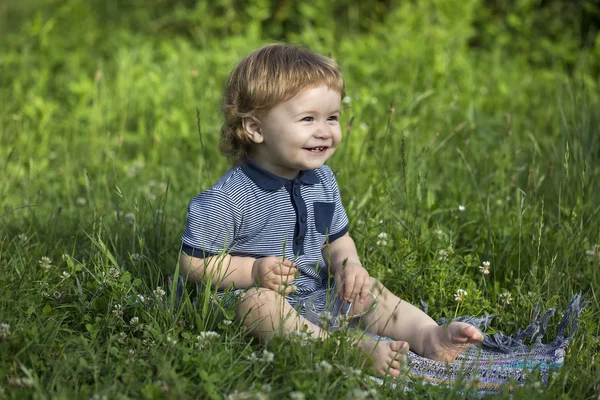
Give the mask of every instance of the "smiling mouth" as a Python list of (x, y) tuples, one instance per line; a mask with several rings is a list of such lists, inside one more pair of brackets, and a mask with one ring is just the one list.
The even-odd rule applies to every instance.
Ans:
[(319, 153), (322, 152), (328, 148), (326, 147), (315, 147), (311, 148), (305, 148), (305, 150), (315, 153)]

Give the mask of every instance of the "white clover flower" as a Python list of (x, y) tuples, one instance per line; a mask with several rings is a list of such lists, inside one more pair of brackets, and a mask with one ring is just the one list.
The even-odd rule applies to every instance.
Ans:
[(438, 261), (443, 262), (447, 261), (449, 256), (448, 251), (443, 249), (440, 249), (438, 252)]
[(166, 292), (163, 288), (159, 287), (157, 287), (153, 292), (156, 297), (162, 300), (166, 294)]
[(115, 304), (111, 312), (117, 317), (121, 318), (123, 316), (123, 312), (122, 307), (120, 304)]
[(464, 298), (465, 296), (466, 298), (467, 293), (466, 291), (462, 289), (458, 289), (454, 295), (454, 298), (456, 302), (463, 302)]
[(223, 320), (222, 323), (223, 325), (228, 326), (232, 324), (232, 321), (230, 320)]
[(44, 256), (38, 261), (39, 265), (43, 268), (45, 272), (48, 272), (52, 267), (51, 263), (52, 263), (51, 259), (48, 257)]
[(135, 217), (134, 213), (130, 213), (132, 212), (125, 214), (124, 218), (125, 218), (126, 223), (130, 225), (133, 225), (135, 221)]
[(207, 348), (214, 343), (220, 338), (220, 334), (216, 332), (212, 331), (204, 331), (199, 333), (199, 335), (195, 338), (197, 339), (199, 348), (202, 349)]
[(369, 395), (369, 391), (364, 391), (358, 388), (355, 388), (349, 393), (347, 398), (349, 399), (356, 400), (362, 400), (367, 399)]
[(488, 275), (490, 272), (490, 262), (488, 261), (484, 261), (482, 266), (479, 266), (479, 268), (480, 272), (484, 275)]
[(81, 197), (79, 197), (78, 199), (77, 197), (76, 203), (81, 206), (82, 206), (86, 205), (86, 201), (87, 202), (85, 198)]
[(135, 317), (131, 318), (130, 323), (131, 326), (134, 327), (139, 325), (139, 319), (136, 315)]
[(136, 261), (140, 259), (140, 254), (138, 253), (134, 253), (130, 255), (131, 259), (134, 261)]
[(110, 277), (115, 279), (119, 277), (120, 276), (120, 272), (117, 268), (113, 267), (111, 267), (108, 272)]
[(272, 363), (274, 360), (274, 353), (271, 352), (266, 350), (263, 350), (263, 354), (262, 361), (268, 363)]
[(458, 210), (462, 212), (466, 210), (466, 207), (463, 205), (459, 205), (458, 208)]
[(332, 314), (328, 311), (324, 311), (319, 315), (320, 323), (323, 326), (329, 326), (330, 322), (332, 318)]
[(0, 323), (0, 340), (6, 340), (11, 334), (10, 329), (10, 325), (7, 323)]
[(320, 361), (322, 362), (316, 364), (316, 369), (321, 373), (328, 374), (332, 371), (332, 367), (333, 368), (331, 364), (324, 360)]
[(512, 301), (512, 296), (510, 292), (504, 292), (499, 295), (501, 301), (505, 304), (510, 304), (511, 299)]
[(293, 330), (289, 332), (288, 331), (287, 336), (291, 341), (296, 342), (302, 347), (306, 346), (309, 342), (310, 338), (310, 336), (307, 331)]
[(68, 279), (72, 276), (66, 271), (63, 271), (62, 274), (63, 279)]
[(289, 393), (289, 398), (292, 400), (305, 400), (305, 396), (303, 392), (297, 391), (293, 391)]
[(380, 246), (385, 246), (387, 245), (387, 241), (388, 235), (386, 232), (382, 232), (378, 234), (377, 239), (378, 237), (377, 245)]
[(236, 390), (232, 393), (228, 394), (225, 398), (227, 400), (248, 400), (255, 399), (257, 395), (250, 392), (240, 392)]
[(586, 255), (589, 261), (593, 262), (596, 261), (600, 263), (600, 244), (595, 244), (592, 249), (586, 251)]
[(18, 235), (18, 239), (23, 243), (27, 242), (28, 238), (26, 234), (22, 233)]

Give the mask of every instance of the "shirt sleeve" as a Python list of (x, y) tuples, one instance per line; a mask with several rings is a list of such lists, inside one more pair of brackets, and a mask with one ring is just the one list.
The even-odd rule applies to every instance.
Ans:
[(204, 258), (227, 251), (231, 250), (234, 245), (238, 227), (236, 221), (239, 221), (234, 202), (226, 193), (218, 189), (210, 189), (194, 198), (189, 205), (186, 227), (181, 239), (183, 243), (182, 248), (183, 252), (193, 257)]
[(329, 186), (333, 193), (333, 197), (335, 202), (335, 208), (330, 231), (331, 232), (328, 237), (330, 243), (343, 236), (348, 232), (348, 218), (344, 206), (343, 206), (337, 182), (333, 173), (329, 167), (327, 167), (328, 173)]

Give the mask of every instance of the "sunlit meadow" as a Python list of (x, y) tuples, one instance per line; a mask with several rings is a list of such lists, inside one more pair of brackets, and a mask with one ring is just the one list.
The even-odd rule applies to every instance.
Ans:
[[(331, 27), (329, 1), (301, 6), (297, 14), (269, 14), (264, 2), (253, 1), (236, 12), (220, 13), (238, 2), (217, 1), (212, 7), (202, 2), (187, 10), (181, 4), (163, 15), (112, 3), (74, 1), (6, 2), (0, 10), (0, 398), (207, 398), (218, 399), (307, 398), (462, 398), (472, 391), (468, 381), (445, 388), (404, 381), (399, 389), (367, 379), (371, 370), (360, 366), (364, 357), (341, 340), (309, 341), (301, 332), (287, 340), (276, 339), (265, 346), (252, 341), (233, 319), (232, 309), (211, 301), (210, 291), (189, 294), (178, 308), (173, 303), (165, 276), (174, 273), (189, 200), (212, 184), (229, 168), (218, 152), (219, 101), (225, 77), (243, 55), (277, 37), (334, 57), (344, 69), (347, 95), (343, 103), (344, 142), (329, 163), (338, 178), (353, 237), (365, 267), (401, 297), (414, 303), (426, 302), (433, 318), (498, 314), (488, 331), (511, 333), (526, 327), (536, 306), (559, 311), (550, 321), (548, 341), (572, 295), (580, 292), (588, 302), (562, 368), (546, 387), (532, 384), (513, 393), (514, 398), (597, 398), (600, 394), (599, 352), (600, 224), (600, 39), (592, 37), (583, 48), (568, 34), (531, 39), (548, 9), (517, 9), (513, 13), (520, 25), (501, 26), (478, 1), (377, 3), (389, 7), (364, 21), (349, 10)], [(509, 398), (508, 388), (498, 396)]]

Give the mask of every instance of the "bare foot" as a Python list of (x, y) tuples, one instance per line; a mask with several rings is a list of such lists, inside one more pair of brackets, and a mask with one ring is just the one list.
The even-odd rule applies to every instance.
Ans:
[(376, 373), (383, 376), (388, 375), (394, 377), (399, 377), (401, 370), (401, 364), (406, 358), (409, 348), (408, 343), (401, 341), (383, 341), (365, 340), (357, 343), (357, 346), (363, 350), (370, 358), (376, 370)]
[[(481, 342), (484, 338), (482, 333), (475, 326), (460, 322), (452, 322), (448, 325), (432, 326), (429, 330), (429, 337), (425, 341), (425, 350), (423, 356), (430, 359), (448, 362), (455, 360), (459, 355), (469, 348)], [(428, 333), (424, 332), (427, 336)]]

